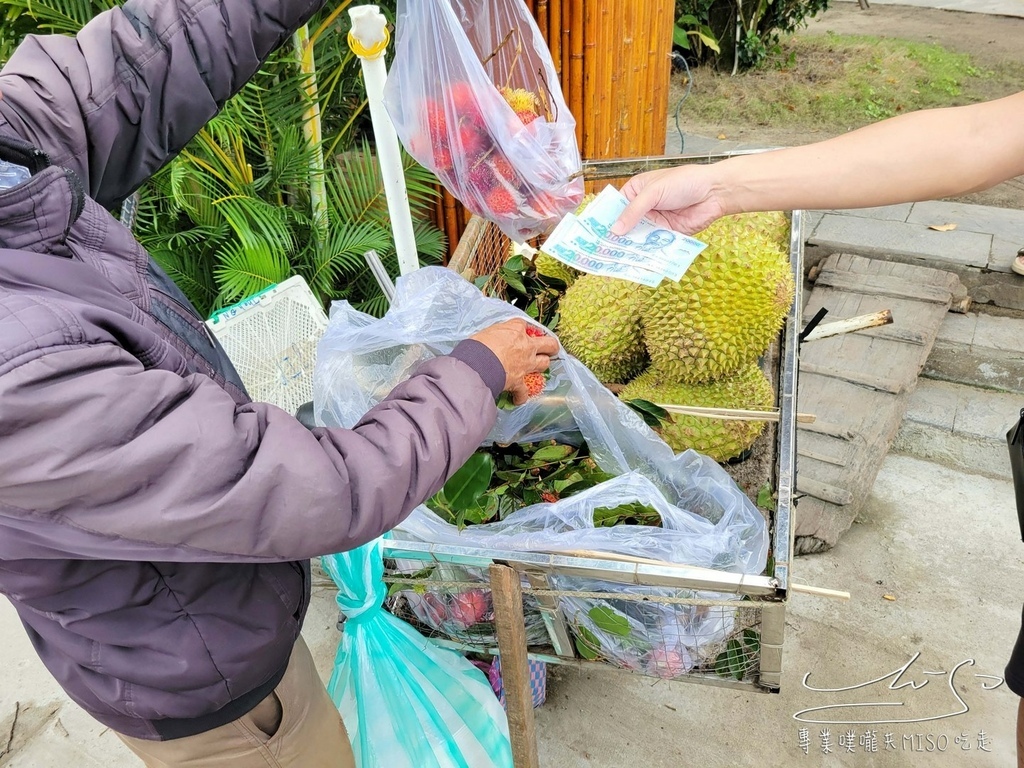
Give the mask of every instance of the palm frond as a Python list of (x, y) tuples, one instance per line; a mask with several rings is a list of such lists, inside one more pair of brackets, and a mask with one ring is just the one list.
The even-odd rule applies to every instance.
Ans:
[(219, 289), (218, 298), (219, 304), (228, 304), (241, 300), (288, 278), (292, 271), (287, 259), (280, 250), (265, 242), (233, 242), (219, 255), (218, 264), (214, 269), (214, 275)]
[(351, 224), (335, 222), (328, 229), (328, 236), (320, 249), (314, 248), (309, 251), (302, 271), (312, 289), (322, 299), (331, 299), (347, 294), (346, 286), (367, 267), (364, 256), (367, 251), (387, 252), (392, 246), (391, 233), (371, 223)]

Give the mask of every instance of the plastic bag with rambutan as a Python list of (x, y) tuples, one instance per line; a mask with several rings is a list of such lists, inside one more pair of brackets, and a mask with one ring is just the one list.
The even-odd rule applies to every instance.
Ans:
[(433, 2), (398, 0), (396, 53), (385, 88), (385, 104), (404, 147), (418, 162), (433, 171), (448, 190), (472, 212), (493, 222), (517, 243), (548, 231), (567, 213), (575, 209), (583, 197), (580, 156), (575, 135), (575, 121), (564, 101), (550, 53), (523, 0), (440, 0)]

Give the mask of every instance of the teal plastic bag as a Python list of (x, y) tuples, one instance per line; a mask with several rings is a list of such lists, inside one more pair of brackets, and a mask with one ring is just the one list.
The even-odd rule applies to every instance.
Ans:
[(381, 539), (354, 550), (321, 558), (323, 566), (340, 589), (336, 600), (346, 619), (328, 689), (346, 724), (358, 768), (513, 768), (506, 715), (483, 673), (457, 652), (439, 647), (418, 633), (414, 628), (381, 608), (388, 591), (383, 579)]

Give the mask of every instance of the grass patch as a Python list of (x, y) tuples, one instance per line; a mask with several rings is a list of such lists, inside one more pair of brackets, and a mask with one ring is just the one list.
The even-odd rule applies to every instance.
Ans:
[(940, 45), (885, 38), (829, 35), (792, 36), (783, 41), (778, 52), (760, 68), (734, 77), (706, 66), (695, 70), (693, 90), (682, 107), (682, 119), (714, 124), (784, 127), (808, 126), (823, 131), (840, 132), (905, 112), (921, 109), (971, 103), (1019, 91), (1022, 73), (1020, 65), (1008, 65), (992, 72), (979, 69), (968, 55), (951, 52)]

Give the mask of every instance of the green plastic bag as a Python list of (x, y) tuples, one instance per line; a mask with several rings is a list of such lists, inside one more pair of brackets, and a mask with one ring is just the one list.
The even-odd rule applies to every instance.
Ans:
[(384, 582), (380, 538), (353, 551), (322, 557), (322, 564), (340, 589), (336, 600), (346, 619), (328, 689), (346, 724), (358, 768), (513, 768), (506, 715), (483, 673), (457, 652), (439, 647), (419, 634), (414, 628), (381, 608), (388, 591)]

